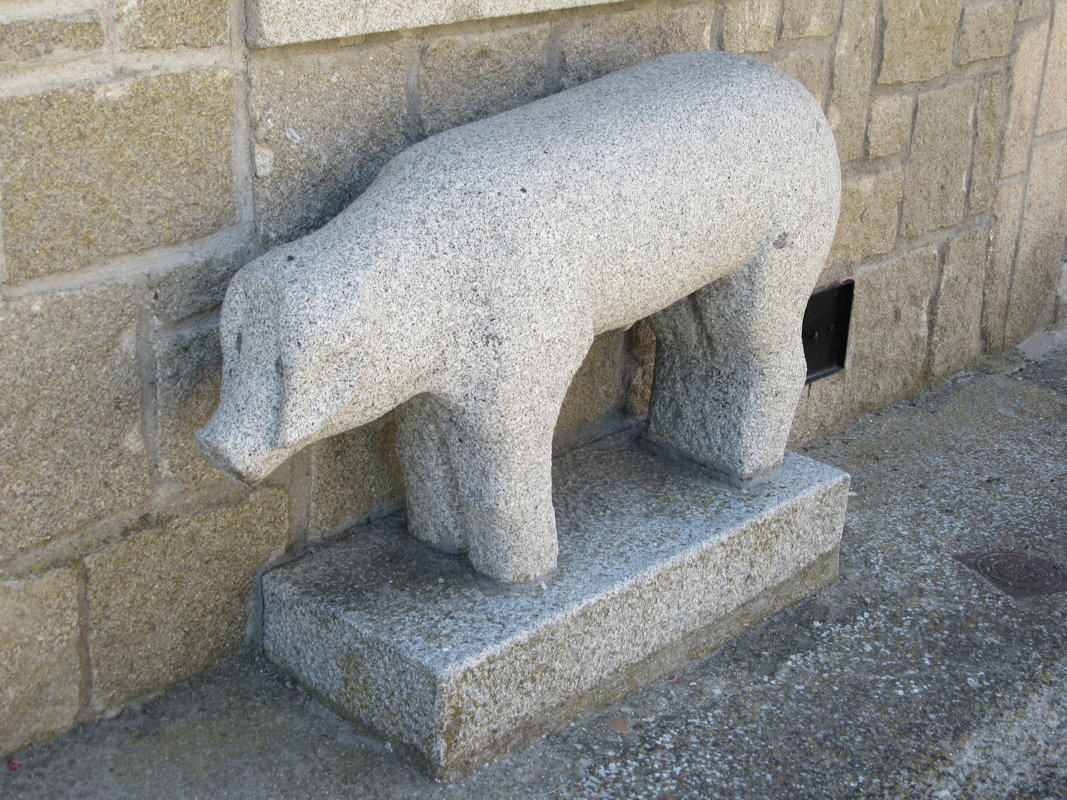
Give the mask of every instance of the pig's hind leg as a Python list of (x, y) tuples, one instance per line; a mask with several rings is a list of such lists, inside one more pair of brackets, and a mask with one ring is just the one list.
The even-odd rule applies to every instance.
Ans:
[(740, 271), (709, 285), (648, 319), (657, 335), (656, 365), (649, 419), (648, 439), (707, 466), (740, 483), (760, 479), (781, 463), (806, 372), (800, 329), (807, 299), (823, 263), (833, 229), (816, 226), (796, 236), (784, 233), (769, 237), (751, 262)]

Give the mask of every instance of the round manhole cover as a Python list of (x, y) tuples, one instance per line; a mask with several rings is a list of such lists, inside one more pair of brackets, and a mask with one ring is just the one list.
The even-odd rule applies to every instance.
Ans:
[(1067, 590), (1067, 577), (1062, 569), (1049, 561), (1022, 553), (1007, 551), (996, 551), (984, 553), (963, 553), (954, 557), (983, 576), (1002, 592), (1014, 597), (1028, 597), (1053, 593)]

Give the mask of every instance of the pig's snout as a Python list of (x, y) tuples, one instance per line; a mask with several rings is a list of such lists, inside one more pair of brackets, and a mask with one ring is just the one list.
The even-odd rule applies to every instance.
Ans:
[(226, 436), (217, 421), (217, 413), (205, 426), (196, 432), (195, 437), (197, 448), (206, 460), (230, 478), (245, 485), (252, 485), (259, 482), (284, 461), (289, 451), (279, 452), (275, 449), (256, 443), (254, 439), (242, 437), (231, 430)]

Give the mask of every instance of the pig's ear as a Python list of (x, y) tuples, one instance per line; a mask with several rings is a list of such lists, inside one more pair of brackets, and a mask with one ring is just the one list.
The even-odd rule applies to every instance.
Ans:
[(282, 400), (275, 439), (275, 447), (294, 447), (314, 440), (315, 436), (335, 414), (342, 410), (345, 405), (344, 387), (336, 380), (323, 380), (322, 370), (306, 362), (282, 371)]

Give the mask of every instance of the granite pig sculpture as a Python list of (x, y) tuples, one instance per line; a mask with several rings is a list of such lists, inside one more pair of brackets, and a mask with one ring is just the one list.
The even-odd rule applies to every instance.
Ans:
[(404, 471), (410, 531), (440, 549), (466, 551), (476, 569), (505, 583), (542, 578), (556, 567), (557, 549), (550, 466), (553, 429), (566, 391), (595, 335), (649, 317), (657, 338), (656, 371), (647, 438), (739, 481), (752, 481), (780, 463), (805, 375), (800, 332), (803, 310), (831, 245), (839, 209), (840, 172), (832, 134), (818, 104), (796, 81), (770, 66), (742, 56), (703, 51), (654, 59), (502, 114), (434, 136), (404, 151), (387, 164), (367, 191), (323, 228), (251, 261), (231, 281), (221, 315), (223, 373), (220, 406), (196, 439), (205, 458), (239, 481), (256, 482), (306, 444), (371, 421), (397, 407), (397, 448)]

